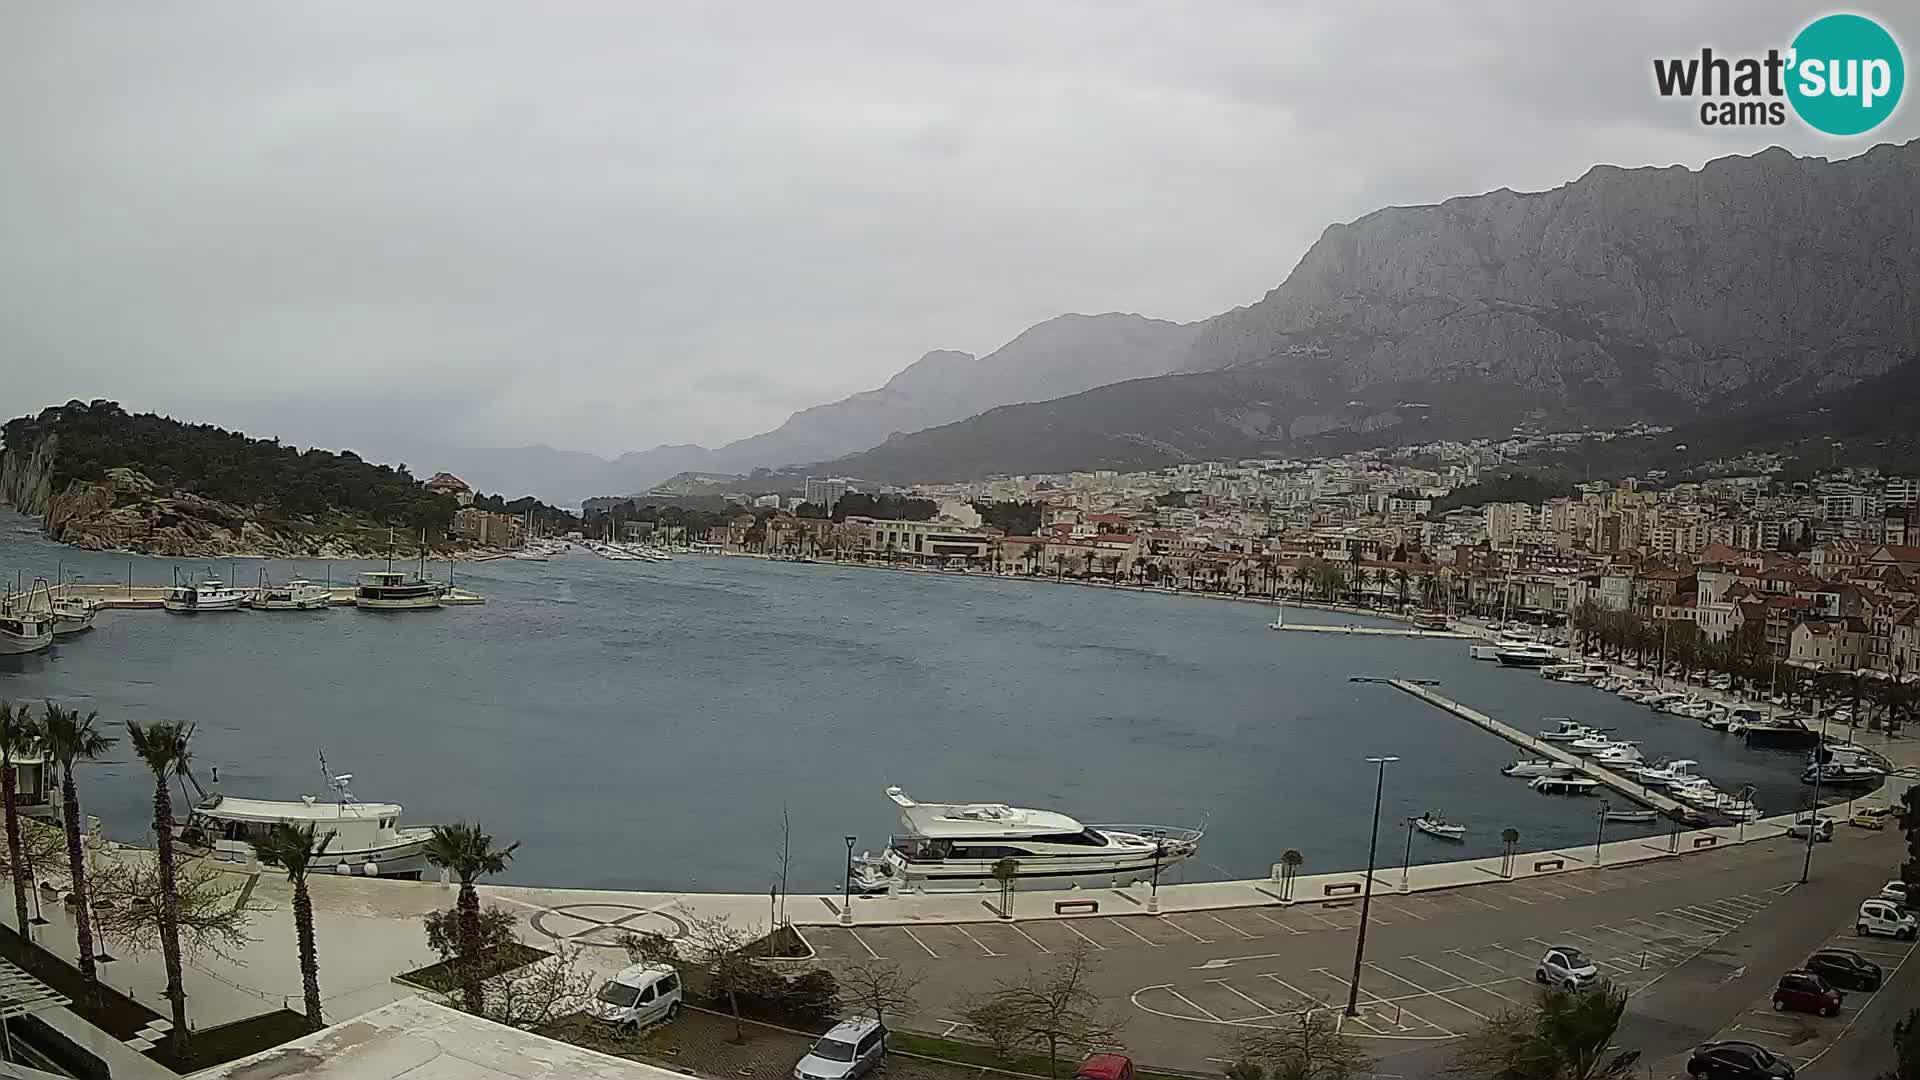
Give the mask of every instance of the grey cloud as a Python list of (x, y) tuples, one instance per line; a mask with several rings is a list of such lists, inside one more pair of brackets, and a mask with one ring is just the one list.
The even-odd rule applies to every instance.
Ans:
[[(1720, 2), (1587, 7), (1529, 4), (779, 4), (761, 1), (699, 5), (473, 3), (165, 6), (12, 5), (0, 20), (0, 359), (19, 407), (92, 395), (307, 441), (345, 443), (398, 422), (423, 440), (472, 445), (549, 444), (611, 454), (664, 442), (719, 442), (776, 426), (790, 410), (875, 385), (932, 347), (987, 353), (1029, 324), (1065, 311), (1127, 310), (1186, 321), (1249, 301), (1278, 283), (1325, 226), (1388, 204), (1567, 182), (1594, 164), (1692, 164), (1773, 144), (1838, 157), (1920, 133), (1912, 103), (1867, 142), (1827, 140), (1797, 128), (1714, 131), (1650, 90), (1650, 57), (1779, 44), (1821, 6)], [(1920, 23), (1905, 9), (1880, 13), (1912, 48)]]

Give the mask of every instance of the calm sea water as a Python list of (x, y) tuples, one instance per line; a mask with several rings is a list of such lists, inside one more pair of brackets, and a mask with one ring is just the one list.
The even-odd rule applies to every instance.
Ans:
[[(783, 806), (791, 816), (795, 891), (838, 889), (847, 834), (878, 848), (895, 825), (888, 784), (927, 800), (987, 800), (1064, 810), (1089, 822), (1211, 823), (1188, 879), (1264, 876), (1284, 849), (1300, 848), (1311, 872), (1364, 866), (1375, 774), (1363, 757), (1389, 753), (1379, 862), (1397, 866), (1405, 853), (1405, 819), (1430, 807), (1469, 827), (1464, 845), (1415, 836), (1414, 862), (1497, 854), (1503, 828), (1519, 828), (1525, 848), (1592, 842), (1598, 801), (1542, 797), (1497, 773), (1515, 748), (1385, 686), (1348, 682), (1351, 674), (1438, 678), (1446, 694), (1532, 731), (1549, 714), (1617, 728), (1649, 754), (1692, 757), (1724, 788), (1754, 783), (1763, 809), (1784, 813), (1801, 797), (1797, 756), (1747, 751), (1730, 738), (1591, 690), (1468, 659), (1464, 642), (1271, 632), (1272, 609), (1259, 605), (983, 578), (682, 556), (669, 563), (609, 562), (583, 554), (542, 563), (505, 560), (457, 568), (457, 582), (488, 597), (484, 606), (389, 614), (340, 611), (176, 615), (155, 611), (103, 611), (95, 629), (30, 657), (0, 657), (0, 698), (56, 700), (98, 710), (106, 721), (192, 719), (198, 776), (218, 765), (223, 792), (270, 798), (324, 795), (317, 755), (351, 773), (358, 797), (402, 802), (410, 823), (477, 818), (500, 839), (522, 842), (508, 879), (557, 886), (754, 891), (775, 876)], [(48, 544), (28, 518), (0, 512), (0, 571), (124, 582), (130, 559)], [(139, 838), (151, 787), (122, 749), (83, 778), (82, 800), (117, 839)], [(247, 584), (260, 574), (346, 580), (360, 565), (242, 561), (212, 569)], [(209, 568), (205, 560), (132, 559), (135, 582), (155, 585)], [(1289, 609), (1289, 620), (1350, 620)]]

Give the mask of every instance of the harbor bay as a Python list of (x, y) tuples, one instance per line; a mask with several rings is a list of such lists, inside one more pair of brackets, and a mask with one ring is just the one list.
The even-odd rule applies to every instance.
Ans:
[[(895, 826), (888, 784), (927, 800), (993, 801), (1060, 810), (1086, 821), (1208, 825), (1199, 855), (1168, 880), (1263, 877), (1288, 847), (1305, 853), (1307, 873), (1364, 865), (1373, 776), (1367, 754), (1399, 755), (1386, 777), (1380, 863), (1391, 868), (1404, 856), (1406, 818), (1434, 809), (1467, 829), (1460, 843), (1413, 836), (1415, 864), (1497, 854), (1503, 828), (1519, 829), (1523, 850), (1593, 842), (1600, 799), (1546, 797), (1498, 774), (1516, 748), (1384, 684), (1349, 682), (1351, 675), (1438, 680), (1445, 695), (1530, 732), (1547, 716), (1567, 716), (1640, 742), (1647, 756), (1691, 757), (1724, 790), (1751, 784), (1764, 812), (1789, 812), (1803, 796), (1801, 754), (1746, 751), (1737, 739), (1580, 687), (1469, 659), (1464, 641), (1332, 633), (1276, 634), (1266, 605), (1023, 580), (715, 557), (620, 563), (579, 555), (458, 567), (459, 585), (487, 597), (485, 607), (398, 613), (102, 611), (96, 628), (34, 656), (0, 658), (0, 696), (97, 708), (106, 723), (167, 718), (196, 722), (196, 776), (232, 796), (325, 798), (319, 754), (365, 799), (402, 802), (409, 824), (477, 818), (503, 840), (523, 842), (506, 880), (561, 887), (761, 891), (778, 873), (783, 808), (792, 820), (792, 888), (835, 891), (848, 837), (877, 850)], [(85, 580), (155, 585), (210, 569), (193, 562), (74, 551), (42, 540), (28, 518), (0, 519), (0, 566)], [(86, 807), (122, 842), (142, 842), (151, 790), (120, 754), (89, 778)], [(245, 585), (259, 576), (344, 580), (377, 564), (238, 562), (210, 568)], [(1384, 626), (1359, 617), (1288, 609), (1287, 621)], [(1660, 826), (1607, 825), (1614, 840)]]

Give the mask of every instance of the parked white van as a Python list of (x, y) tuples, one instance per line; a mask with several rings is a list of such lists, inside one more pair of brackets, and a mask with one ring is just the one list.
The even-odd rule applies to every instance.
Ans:
[(682, 984), (676, 969), (667, 964), (643, 963), (626, 967), (601, 987), (587, 1010), (596, 1020), (618, 1027), (644, 1028), (657, 1022), (674, 1020), (681, 1008)]
[(1856, 925), (1856, 934), (1862, 936), (1873, 934), (1891, 936), (1903, 940), (1913, 940), (1920, 931), (1920, 922), (1892, 901), (1880, 898), (1870, 898), (1861, 904)]

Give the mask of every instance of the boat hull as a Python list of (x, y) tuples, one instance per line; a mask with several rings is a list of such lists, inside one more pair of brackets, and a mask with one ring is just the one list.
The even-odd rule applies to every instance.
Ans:
[(368, 849), (334, 850), (329, 848), (314, 862), (314, 873), (332, 873), (343, 876), (362, 876), (407, 879), (420, 879), (432, 870), (426, 858), (426, 848), (431, 839), (430, 835), (408, 838), (394, 844)]
[(49, 647), (54, 639), (54, 633), (49, 629), (37, 635), (16, 635), (8, 633), (0, 633), (0, 655), (21, 655), (36, 652)]
[(1539, 668), (1556, 662), (1555, 658), (1548, 656), (1538, 656), (1527, 654), (1500, 653), (1494, 658), (1503, 666), (1521, 668)]
[(441, 606), (441, 600), (438, 594), (415, 597), (370, 597), (356, 596), (352, 604), (359, 609), (386, 611), (437, 608)]
[[(1151, 880), (1156, 864), (1150, 851), (1144, 856), (1132, 852), (1098, 856), (1049, 856), (1020, 860), (1017, 879), (1098, 879), (1104, 884), (1113, 879)], [(906, 886), (967, 886), (995, 881), (994, 868), (998, 860), (909, 860), (890, 850), (885, 860), (895, 880)], [(1157, 862), (1161, 874), (1189, 857), (1169, 849)]]
[(220, 596), (209, 599), (186, 600), (169, 597), (162, 601), (165, 610), (178, 613), (191, 613), (240, 610), (243, 606), (246, 598), (242, 593), (229, 596)]

